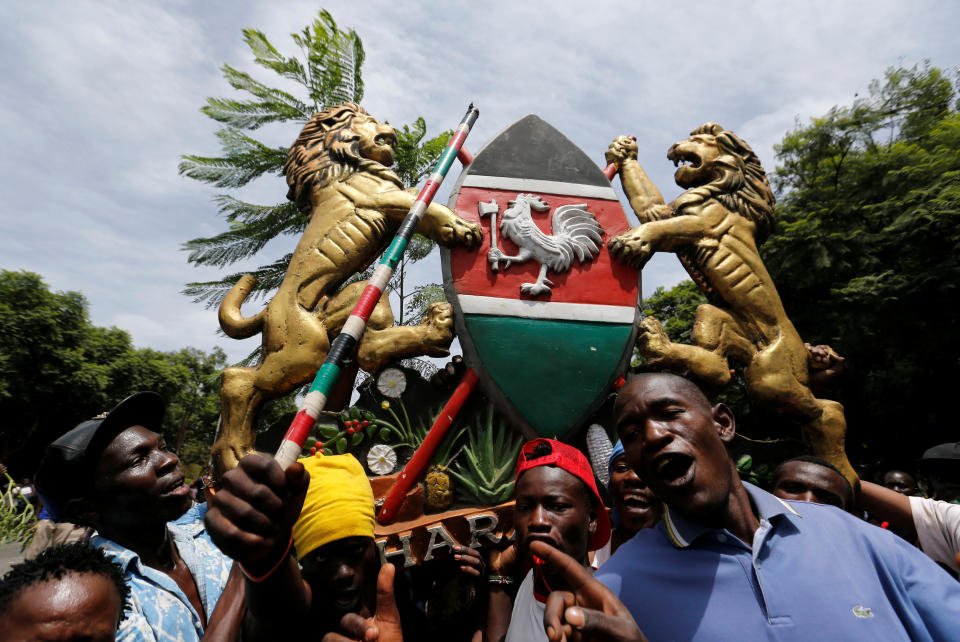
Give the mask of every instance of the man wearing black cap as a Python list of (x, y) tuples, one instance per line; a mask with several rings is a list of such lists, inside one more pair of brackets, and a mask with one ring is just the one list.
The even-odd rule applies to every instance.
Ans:
[(877, 517), (888, 521), (910, 540), (918, 540), (921, 548), (927, 555), (949, 570), (956, 576), (960, 575), (960, 506), (957, 489), (960, 478), (960, 443), (945, 443), (926, 450), (918, 463), (921, 474), (927, 485), (932, 498), (903, 495), (882, 486), (863, 481), (858, 496), (858, 505)]
[(927, 486), (931, 497), (938, 500), (956, 503), (960, 503), (960, 443), (949, 442), (927, 449), (917, 463), (919, 475)]
[(176, 455), (167, 450), (163, 439), (159, 434), (165, 409), (164, 401), (154, 392), (141, 392), (128, 397), (109, 413), (79, 425), (49, 445), (35, 481), (44, 502), (56, 517), (89, 526), (99, 533), (90, 541), (123, 568), (124, 578), (131, 590), (130, 610), (118, 633), (118, 639), (155, 640), (199, 640), (205, 633), (238, 633), (242, 610), (242, 582), (235, 572), (231, 578), (232, 561), (213, 546), (203, 527), (204, 508), (190, 511), (191, 497)]

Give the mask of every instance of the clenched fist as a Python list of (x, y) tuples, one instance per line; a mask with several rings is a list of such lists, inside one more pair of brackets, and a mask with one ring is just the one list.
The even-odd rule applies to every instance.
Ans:
[(637, 160), (638, 154), (638, 146), (634, 137), (626, 136), (618, 136), (610, 145), (605, 154), (605, 159), (607, 163), (615, 163), (620, 165), (627, 160)]

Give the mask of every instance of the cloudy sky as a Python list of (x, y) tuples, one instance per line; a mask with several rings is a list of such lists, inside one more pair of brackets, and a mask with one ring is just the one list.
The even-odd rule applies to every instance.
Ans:
[[(405, 2), (356, 1), (296, 2), (231, 0), (104, 2), (34, 0), (0, 5), (0, 268), (38, 271), (55, 290), (78, 290), (88, 296), (92, 321), (129, 330), (138, 346), (165, 350), (220, 345), (235, 359), (247, 354), (258, 339), (239, 342), (216, 335), (216, 314), (179, 293), (185, 282), (216, 278), (219, 272), (189, 267), (180, 244), (191, 238), (216, 234), (225, 228), (211, 200), (216, 190), (176, 174), (180, 154), (217, 155), (214, 123), (198, 112), (206, 97), (232, 95), (218, 68), (226, 62), (271, 83), (270, 73), (253, 66), (240, 34), (243, 27), (258, 27), (283, 53), (294, 53), (289, 34), (309, 23), (321, 6), (329, 9), (340, 24), (358, 31), (366, 50), (364, 106), (376, 116), (399, 125), (424, 115), (432, 133), (455, 126), (472, 100), (482, 115), (466, 146), (476, 150), (497, 130), (528, 113), (538, 113), (600, 162), (609, 140), (624, 132), (638, 136), (641, 160), (668, 199), (677, 194), (665, 148), (700, 123), (712, 119), (737, 132), (755, 148), (769, 172), (775, 167), (773, 147), (798, 118), (804, 122), (837, 104), (846, 104), (889, 66), (929, 61), (950, 69), (960, 64), (960, 4), (922, 1), (681, 3), (628, 0), (563, 1)], [(676, 282), (685, 276), (675, 259), (663, 255), (644, 271), (644, 291)], [(280, 202), (286, 191), (281, 178), (267, 177), (239, 195), (258, 202)], [(285, 127), (262, 132), (271, 144), (288, 144), (299, 132)], [(264, 259), (288, 253), (297, 239), (285, 238), (267, 246)], [(418, 270), (417, 277), (439, 282), (439, 261), (430, 258)]]

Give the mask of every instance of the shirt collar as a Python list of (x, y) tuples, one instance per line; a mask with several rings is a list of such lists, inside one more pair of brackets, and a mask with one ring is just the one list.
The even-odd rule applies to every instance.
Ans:
[[(665, 504), (662, 524), (670, 542), (677, 548), (686, 548), (701, 535), (718, 529), (699, 524), (688, 519), (676, 511), (672, 511)], [(772, 519), (781, 515), (790, 515), (802, 517), (793, 506), (769, 493), (747, 482), (742, 482), (761, 520), (772, 521)]]
[[(183, 554), (184, 545), (202, 535), (204, 531), (204, 523), (203, 518), (207, 508), (203, 504), (203, 509), (194, 513), (193, 509), (177, 520), (167, 523), (167, 528), (173, 541), (178, 544), (178, 550)], [(122, 571), (126, 573), (131, 564), (141, 576), (145, 573), (138, 554), (97, 533), (91, 537), (91, 544), (101, 549), (121, 566)]]

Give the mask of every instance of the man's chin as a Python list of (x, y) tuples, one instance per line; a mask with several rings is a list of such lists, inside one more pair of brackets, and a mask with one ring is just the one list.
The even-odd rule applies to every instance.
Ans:
[(194, 505), (189, 494), (184, 497), (170, 497), (159, 510), (163, 515), (165, 522), (175, 521), (184, 515)]

